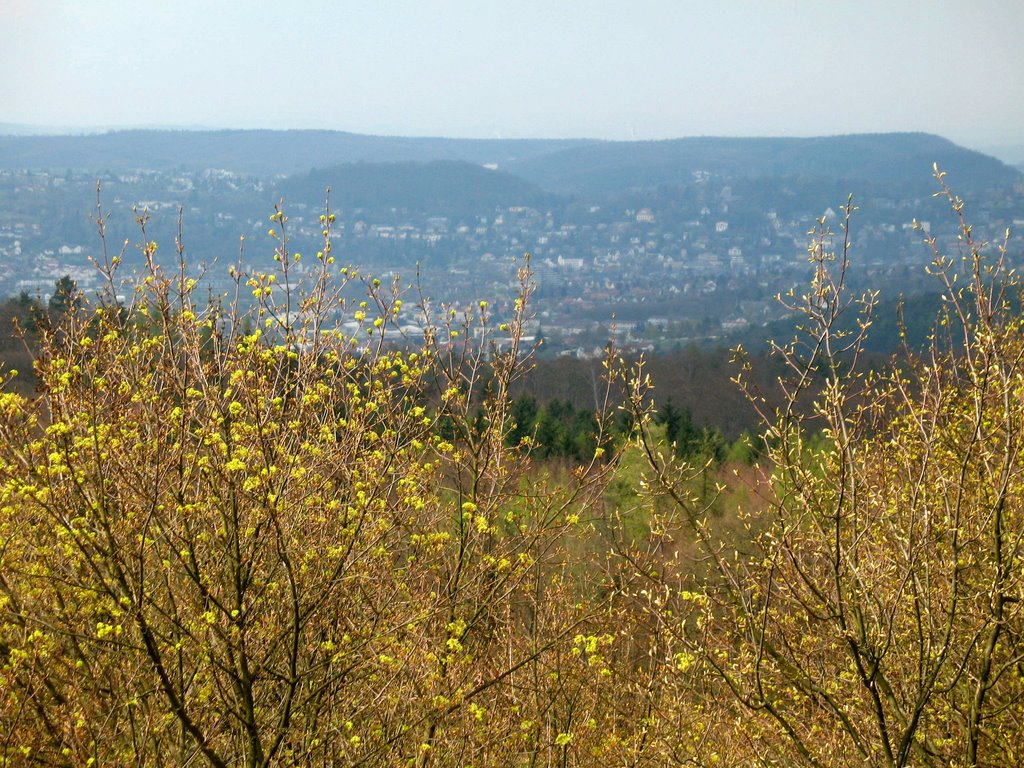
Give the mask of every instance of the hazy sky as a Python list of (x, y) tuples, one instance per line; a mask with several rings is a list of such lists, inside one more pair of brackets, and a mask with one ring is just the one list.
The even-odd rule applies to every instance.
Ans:
[(702, 0), (290, 0), (0, 0), (0, 122), (54, 126), (312, 127), (400, 135), (635, 138), (650, 139), (700, 135), (805, 135), (904, 130), (929, 130), (971, 147), (1024, 143), (1024, 0)]

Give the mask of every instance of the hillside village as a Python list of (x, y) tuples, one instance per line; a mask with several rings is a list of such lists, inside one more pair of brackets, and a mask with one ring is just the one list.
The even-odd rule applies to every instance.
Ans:
[[(783, 310), (773, 297), (805, 282), (808, 233), (820, 218), (838, 233), (845, 201), (837, 184), (796, 178), (743, 179), (697, 170), (674, 185), (604, 194), (583, 194), (475, 205), (469, 189), (460, 204), (431, 207), (430, 200), (395, 200), (393, 204), (334, 208), (333, 248), (338, 261), (386, 281), (397, 277), (415, 300), (427, 298), (469, 307), (486, 298), (497, 316), (507, 313), (516, 288), (515, 272), (528, 252), (535, 283), (536, 334), (543, 337), (546, 354), (595, 356), (613, 334), (624, 349), (672, 350), (689, 344), (726, 340), (777, 319)], [(186, 258), (215, 294), (229, 289), (228, 266), (240, 260), (246, 268), (266, 268), (275, 246), (267, 234), (266, 214), (279, 202), (287, 215), (291, 250), (314, 253), (322, 244), (320, 217), (325, 204), (302, 194), (283, 196), (284, 179), (209, 169), (200, 171), (64, 172), (0, 170), (0, 295), (49, 295), (56, 279), (69, 274), (84, 291), (95, 287), (96, 273), (91, 263), (103, 247), (96, 233), (97, 186), (101, 208), (109, 212), (107, 249), (117, 250), (127, 242), (126, 262), (137, 260), (140, 231), (133, 217), (147, 216), (146, 238), (159, 242), (163, 260), (174, 259), (180, 208)], [(854, 193), (853, 285), (883, 287), (890, 297), (933, 289), (924, 269), (928, 256), (921, 240), (930, 232), (951, 252), (956, 249), (956, 223), (938, 200), (865, 182)], [(977, 228), (993, 235), (1024, 227), (1024, 185), (1019, 183), (972, 196), (970, 213)]]

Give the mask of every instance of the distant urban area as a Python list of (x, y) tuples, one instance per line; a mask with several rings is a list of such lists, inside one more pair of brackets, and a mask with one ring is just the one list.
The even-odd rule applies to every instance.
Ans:
[[(101, 253), (96, 216), (108, 216), (106, 249), (125, 252), (128, 270), (140, 266), (141, 219), (146, 219), (146, 239), (158, 242), (163, 264), (176, 260), (179, 212), (187, 267), (217, 295), (230, 289), (229, 264), (249, 269), (268, 269), (276, 242), (268, 235), (268, 216), (282, 206), (291, 251), (312, 254), (323, 247), (321, 216), (329, 207), (336, 217), (331, 234), (336, 261), (387, 282), (398, 277), (412, 305), (424, 299), (460, 308), (488, 301), (496, 317), (508, 314), (517, 289), (516, 271), (528, 257), (535, 284), (533, 335), (542, 339), (544, 355), (597, 356), (612, 336), (623, 350), (664, 351), (758, 336), (786, 313), (775, 297), (806, 284), (809, 235), (822, 221), (841, 241), (845, 202), (853, 195), (851, 282), (857, 289), (879, 288), (884, 301), (936, 290), (925, 269), (931, 254), (922, 241), (934, 236), (945, 253), (957, 253), (957, 226), (925, 165), (905, 184), (878, 178), (831, 178), (822, 173), (748, 174), (724, 171), (714, 161), (645, 186), (581, 185), (572, 190), (525, 181), (502, 164), (428, 158), (422, 161), (356, 162), (304, 173), (255, 173), (221, 168), (101, 169), (0, 167), (0, 294), (48, 297), (58, 279), (67, 275), (86, 293), (97, 288), (97, 273), (91, 262)], [(990, 240), (1024, 227), (1024, 183), (1020, 173), (1003, 166), (1007, 173), (994, 185), (968, 184), (970, 221)], [(1020, 258), (1020, 240), (1015, 239), (1011, 259)], [(315, 258), (298, 262), (298, 275)], [(959, 194), (956, 175), (948, 180)]]

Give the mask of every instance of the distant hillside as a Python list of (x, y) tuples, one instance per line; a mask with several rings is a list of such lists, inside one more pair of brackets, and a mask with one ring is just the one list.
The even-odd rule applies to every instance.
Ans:
[(491, 163), (546, 190), (557, 193), (602, 194), (693, 181), (695, 172), (702, 171), (726, 178), (807, 178), (894, 185), (901, 193), (911, 190), (934, 191), (930, 175), (934, 162), (950, 173), (962, 195), (1020, 181), (1020, 172), (987, 155), (960, 147), (945, 139), (926, 133), (870, 134), (811, 138), (692, 138), (645, 142), (415, 138), (371, 136), (334, 131), (217, 130), (213, 131), (132, 130), (80, 136), (0, 136), (0, 169), (74, 169), (98, 173), (148, 169), (164, 171), (216, 168), (257, 175), (299, 175), (314, 169), (355, 163), (457, 161), (478, 164)]
[(320, 169), (282, 181), (279, 190), (290, 201), (318, 205), (323, 203), (325, 189), (330, 188), (331, 205), (338, 208), (377, 210), (390, 207), (420, 214), (451, 217), (470, 216), (497, 206), (524, 205), (544, 209), (554, 203), (554, 196), (515, 176), (462, 161), (435, 161), (426, 163), (408, 162), (386, 163), (355, 163)]
[(489, 140), (368, 136), (337, 131), (292, 130), (288, 131), (249, 130), (187, 131), (131, 130), (79, 136), (0, 136), (0, 169), (78, 169), (97, 172), (121, 172), (140, 169), (161, 170), (218, 168), (238, 173), (259, 175), (292, 174), (344, 163), (449, 160), (503, 164), (537, 155), (547, 154), (588, 142), (584, 140)]
[[(929, 343), (930, 337), (936, 329), (936, 321), (945, 306), (942, 293), (932, 292), (903, 296), (882, 296), (873, 314), (865, 345), (867, 351), (884, 355), (891, 354), (905, 345), (914, 350), (924, 349)], [(727, 340), (728, 345), (740, 343), (749, 350), (762, 351), (768, 347), (769, 340), (785, 343), (798, 335), (796, 329), (799, 319), (794, 316), (775, 321), (763, 327), (753, 327)], [(860, 316), (852, 308), (839, 319), (838, 327), (849, 334), (855, 333)]]
[(958, 190), (970, 191), (976, 188), (1010, 184), (1021, 178), (1019, 173), (994, 158), (958, 146), (938, 136), (922, 133), (872, 134), (811, 138), (690, 138), (651, 142), (608, 142), (575, 147), (514, 162), (507, 169), (552, 191), (582, 193), (607, 193), (629, 188), (647, 188), (693, 180), (694, 172), (703, 171), (722, 176), (754, 178), (809, 177), (896, 184), (922, 185), (933, 190), (930, 174), (934, 162), (956, 179)]

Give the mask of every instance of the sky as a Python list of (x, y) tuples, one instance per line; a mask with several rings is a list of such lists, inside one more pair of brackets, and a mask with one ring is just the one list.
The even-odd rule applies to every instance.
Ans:
[(805, 136), (863, 132), (928, 131), (974, 148), (1024, 144), (1024, 0), (615, 0), (75, 0), (0, 0), (0, 123), (56, 127), (324, 128), (386, 135), (476, 137), (586, 137), (623, 140), (698, 136)]

